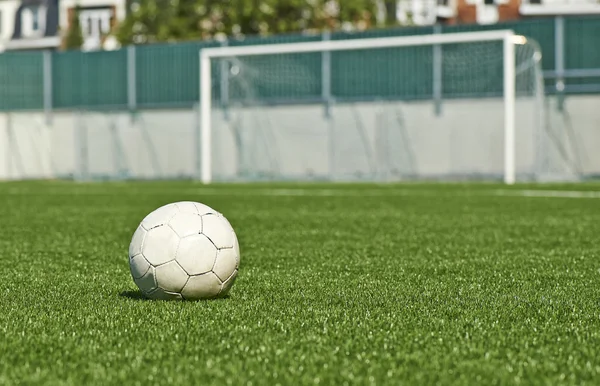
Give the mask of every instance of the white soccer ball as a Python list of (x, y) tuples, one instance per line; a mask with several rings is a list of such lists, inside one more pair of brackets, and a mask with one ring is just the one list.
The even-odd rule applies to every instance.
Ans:
[(238, 272), (240, 259), (240, 251), (236, 235), (231, 225), (223, 215), (204, 204), (193, 202), (177, 202), (160, 207), (145, 217), (140, 224), (134, 234), (129, 247), (129, 259), (131, 274), (135, 283), (146, 297), (165, 300), (176, 299), (186, 299), (193, 300), (214, 298), (226, 295), (233, 284)]

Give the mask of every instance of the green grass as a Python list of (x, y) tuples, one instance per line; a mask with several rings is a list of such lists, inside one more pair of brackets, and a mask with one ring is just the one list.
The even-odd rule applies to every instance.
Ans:
[[(237, 185), (204, 187), (191, 183), (74, 184), (59, 182), (0, 183), (0, 384), (155, 385), (396, 384), (598, 384), (600, 365), (600, 198), (549, 198), (497, 195), (500, 185)], [(178, 200), (202, 201), (224, 213), (236, 229), (242, 250), (241, 271), (228, 299), (200, 302), (160, 302), (141, 299), (130, 276), (127, 255), (130, 238), (140, 220), (159, 205)], [(547, 189), (600, 191), (600, 185), (543, 186)], [(507, 190), (515, 192), (535, 186), (517, 186)]]

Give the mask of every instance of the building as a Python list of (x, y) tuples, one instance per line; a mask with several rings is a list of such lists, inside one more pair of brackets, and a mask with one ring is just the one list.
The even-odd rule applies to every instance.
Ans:
[(125, 18), (126, 13), (125, 0), (0, 0), (0, 51), (9, 50), (56, 49), (61, 46), (64, 34), (69, 28), (76, 6), (80, 7), (79, 17), (84, 39), (83, 50), (90, 50), (101, 49), (116, 24)]
[[(113, 49), (117, 47), (115, 38), (110, 35), (117, 24), (126, 17), (126, 0), (0, 0), (0, 52), (8, 50), (56, 49), (61, 47), (65, 33), (69, 28), (75, 12), (76, 5), (80, 7), (79, 17), (84, 39), (83, 50)], [(396, 19), (403, 24), (432, 25), (437, 23), (450, 24), (472, 23), (489, 24), (529, 17), (586, 14), (600, 14), (600, 0), (396, 0)], [(378, 2), (383, 10), (383, 3), (395, 0), (373, 0)]]
[(514, 20), (525, 17), (588, 14), (600, 14), (600, 2), (596, 0), (397, 0), (397, 19), (403, 23), (419, 25), (431, 25), (438, 22), (450, 24), (470, 23), (487, 24), (493, 24), (504, 21)]

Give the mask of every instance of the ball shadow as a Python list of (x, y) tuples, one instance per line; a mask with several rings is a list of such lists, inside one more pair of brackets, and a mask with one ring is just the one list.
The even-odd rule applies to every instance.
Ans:
[[(129, 290), (127, 291), (123, 291), (119, 293), (119, 297), (126, 298), (138, 301), (156, 301), (155, 299), (151, 299), (146, 297), (140, 290), (135, 291)], [(181, 301), (190, 302), (214, 301), (219, 301), (226, 300), (230, 298), (229, 294), (211, 299), (196, 300), (192, 300), (184, 299)], [(177, 299), (173, 301), (178, 301)]]
[(133, 291), (129, 290), (130, 291), (123, 291), (118, 295), (121, 297), (139, 301), (148, 301), (153, 300), (144, 296), (142, 292), (138, 290), (137, 291)]

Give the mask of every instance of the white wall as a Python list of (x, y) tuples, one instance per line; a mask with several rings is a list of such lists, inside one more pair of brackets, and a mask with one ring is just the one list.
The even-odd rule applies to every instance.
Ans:
[(20, 5), (20, 1), (16, 0), (0, 0), (0, 52), (4, 51), (4, 47), (6, 43), (10, 40), (14, 31), (14, 26), (16, 11)]
[[(397, 178), (394, 173), (432, 177), (466, 174), (501, 175), (503, 168), (503, 134), (502, 103), (498, 100), (445, 101), (442, 116), (436, 118), (431, 102), (341, 105), (332, 107), (333, 120), (326, 120), (322, 106), (292, 106), (234, 110), (229, 121), (225, 121), (222, 112), (214, 111), (214, 146), (213, 169), (217, 177), (228, 178), (236, 176), (246, 167), (259, 172), (277, 172), (290, 177), (324, 176), (332, 172), (341, 179), (372, 178), (372, 172), (383, 178)], [(40, 178), (74, 175), (87, 171), (94, 176), (117, 175), (121, 167), (137, 178), (169, 178), (194, 175), (196, 163), (197, 113), (192, 110), (156, 110), (142, 112), (135, 122), (127, 113), (89, 113), (55, 112), (51, 126), (47, 126), (42, 113), (0, 113), (0, 179)], [(517, 103), (517, 172), (526, 174), (533, 171), (540, 161), (537, 157), (540, 143), (545, 150), (541, 158), (547, 175), (568, 175), (570, 171), (551, 138), (557, 138), (572, 164), (581, 163), (583, 173), (600, 174), (600, 96), (579, 96), (567, 98), (567, 108), (572, 121), (573, 133), (569, 135), (563, 116), (553, 109), (548, 118), (552, 128), (536, 133), (533, 101), (522, 100)], [(87, 168), (80, 159), (87, 152)], [(244, 145), (241, 149), (237, 146), (236, 135)], [(87, 143), (87, 150), (80, 144)]]

